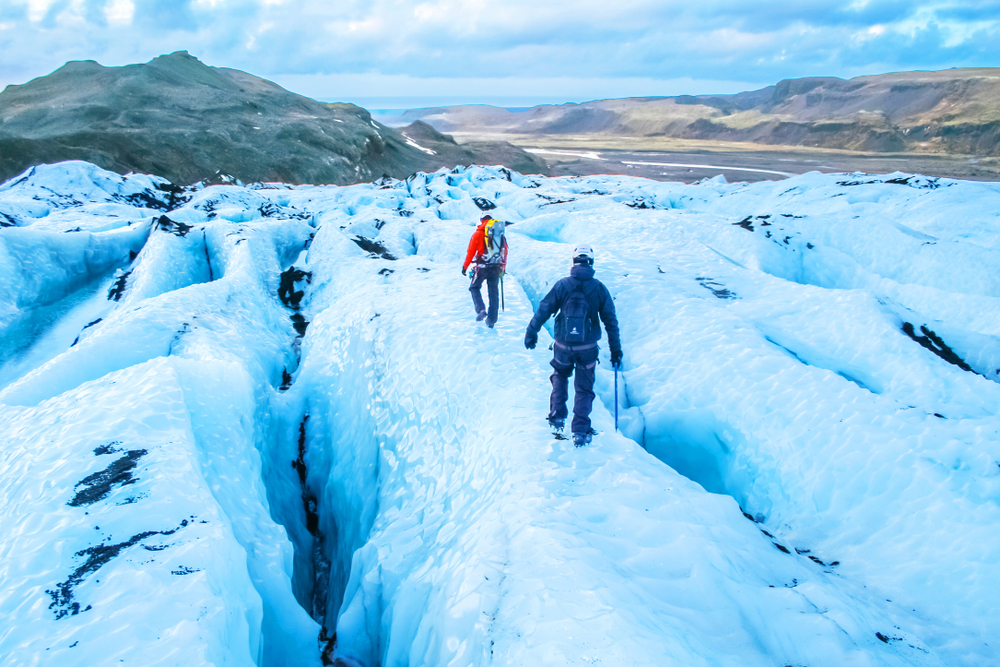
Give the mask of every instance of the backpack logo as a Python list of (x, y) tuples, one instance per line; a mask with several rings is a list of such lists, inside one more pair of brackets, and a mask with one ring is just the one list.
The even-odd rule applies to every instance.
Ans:
[(505, 224), (502, 220), (490, 219), (484, 227), (485, 245), (484, 262), (490, 264), (498, 263), (502, 261), (502, 252), (505, 241), (504, 237), (505, 231)]
[(564, 303), (561, 310), (564, 322), (564, 334), (565, 342), (570, 345), (586, 343), (591, 330), (590, 304), (583, 290), (583, 283), (579, 281), (577, 289), (572, 292)]

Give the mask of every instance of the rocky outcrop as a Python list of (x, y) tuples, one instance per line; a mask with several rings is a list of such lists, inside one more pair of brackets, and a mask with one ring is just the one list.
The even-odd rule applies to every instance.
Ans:
[(506, 142), (492, 141), (476, 141), (459, 144), (451, 135), (443, 134), (427, 123), (418, 120), (405, 127), (399, 129), (400, 134), (426, 151), (432, 151), (444, 164), (479, 164), (502, 165), (521, 173), (532, 174), (547, 174), (547, 166), (544, 160)]

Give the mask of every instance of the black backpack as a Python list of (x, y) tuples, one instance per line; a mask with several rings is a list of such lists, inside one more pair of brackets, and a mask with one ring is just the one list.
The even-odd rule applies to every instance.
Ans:
[(577, 280), (577, 287), (567, 298), (560, 309), (563, 318), (565, 343), (572, 345), (578, 345), (586, 342), (591, 332), (591, 325), (590, 302), (583, 288), (584, 282)]

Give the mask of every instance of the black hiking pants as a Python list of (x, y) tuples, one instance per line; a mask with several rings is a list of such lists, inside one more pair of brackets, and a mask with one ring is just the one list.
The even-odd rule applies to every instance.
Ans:
[(575, 391), (574, 412), (571, 429), (572, 433), (588, 433), (591, 427), (590, 415), (595, 395), (593, 390), (599, 349), (597, 343), (577, 346), (568, 346), (556, 342), (553, 348), (554, 356), (551, 362), (554, 371), (550, 377), (552, 388), (549, 418), (566, 420), (568, 413), (567, 405), (568, 397), (568, 379), (575, 372), (574, 387)]
[[(500, 302), (499, 285), (501, 270), (500, 265), (474, 265), (470, 287), (472, 298), (477, 314), (486, 313), (487, 325), (492, 326), (497, 322)], [(486, 282), (489, 301), (488, 312), (481, 293), (481, 288), (484, 281)]]

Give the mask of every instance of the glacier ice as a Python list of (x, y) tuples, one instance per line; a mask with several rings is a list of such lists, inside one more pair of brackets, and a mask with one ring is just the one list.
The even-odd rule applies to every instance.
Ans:
[[(2, 555), (0, 653), (9, 664), (458, 665), (512, 664), (759, 665), (997, 665), (1000, 466), (1000, 185), (906, 175), (812, 174), (750, 185), (715, 179), (688, 185), (617, 176), (542, 178), (495, 167), (465, 168), (347, 187), (256, 184), (176, 189), (155, 176), (110, 174), (84, 162), (39, 166), (0, 186), (0, 263), (8, 279), (0, 290), (0, 527)], [(547, 432), (547, 333), (533, 352), (520, 343), (534, 305), (568, 269), (570, 247), (582, 241), (596, 247), (598, 276), (616, 297), (626, 357), (619, 383), (620, 432), (615, 432), (613, 379), (605, 350), (598, 373), (594, 444), (581, 450)], [(466, 284), (457, 272), (469, 234), (485, 205), (512, 225), (504, 311), (494, 331), (475, 323)]]

